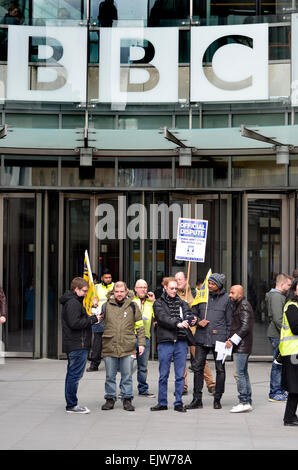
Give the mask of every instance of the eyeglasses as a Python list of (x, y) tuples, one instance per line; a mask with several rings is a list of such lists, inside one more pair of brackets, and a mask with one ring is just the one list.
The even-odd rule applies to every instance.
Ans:
[(138, 286), (134, 288), (138, 289), (147, 289), (147, 287), (145, 286)]
[(86, 289), (82, 288), (81, 290), (82, 292), (87, 293), (88, 291), (88, 289)]

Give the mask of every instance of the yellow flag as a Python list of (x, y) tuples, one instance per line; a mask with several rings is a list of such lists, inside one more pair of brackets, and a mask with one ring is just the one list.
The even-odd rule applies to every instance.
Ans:
[(208, 280), (212, 273), (212, 271), (213, 270), (209, 269), (203, 284), (200, 290), (198, 291), (196, 296), (191, 306), (191, 307), (200, 303), (207, 303), (208, 301), (208, 296), (209, 292), (208, 287)]
[(99, 301), (96, 289), (94, 283), (88, 254), (87, 249), (85, 252), (84, 266), (83, 273), (83, 278), (88, 282), (89, 286), (88, 292), (85, 298), (84, 297), (83, 305), (85, 308), (88, 315), (92, 315), (91, 310), (92, 309), (94, 296), (96, 296)]

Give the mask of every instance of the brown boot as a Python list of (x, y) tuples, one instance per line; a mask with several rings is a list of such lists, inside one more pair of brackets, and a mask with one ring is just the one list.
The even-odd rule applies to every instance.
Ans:
[(135, 407), (132, 405), (131, 400), (130, 398), (124, 398), (123, 403), (123, 409), (127, 411), (135, 411)]
[(103, 405), (102, 405), (101, 409), (104, 410), (110, 410), (114, 408), (114, 403), (115, 403), (113, 399), (106, 399), (106, 403)]

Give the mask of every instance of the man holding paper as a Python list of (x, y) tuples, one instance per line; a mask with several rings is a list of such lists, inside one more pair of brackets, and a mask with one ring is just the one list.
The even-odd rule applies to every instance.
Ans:
[(229, 296), (233, 304), (232, 322), (230, 336), (226, 343), (226, 347), (230, 347), (233, 346), (233, 356), (235, 363), (237, 379), (237, 384), (239, 404), (233, 407), (229, 412), (236, 413), (250, 411), (252, 410), (251, 402), (251, 386), (248, 371), (248, 359), (252, 349), (254, 316), (252, 308), (249, 302), (244, 297), (244, 291), (242, 285), (235, 285), (231, 287)]
[(214, 273), (208, 277), (208, 288), (209, 294), (206, 302), (197, 304), (198, 314), (197, 329), (195, 334), (196, 348), (196, 355), (193, 364), (194, 377), (193, 400), (186, 408), (191, 409), (202, 408), (202, 393), (204, 378), (204, 369), (208, 353), (212, 352), (215, 360), (216, 372), (216, 381), (214, 397), (214, 409), (222, 409), (220, 401), (224, 392), (225, 380), (225, 366), (224, 361), (217, 359), (217, 353), (215, 350), (216, 341), (226, 342), (230, 331), (232, 310), (230, 299), (224, 288), (225, 278), (225, 274)]

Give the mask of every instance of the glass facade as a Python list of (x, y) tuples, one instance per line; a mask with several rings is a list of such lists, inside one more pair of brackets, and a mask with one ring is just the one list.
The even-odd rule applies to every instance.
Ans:
[[(187, 262), (175, 260), (177, 219), (180, 215), (207, 219), (209, 223), (205, 263), (192, 263), (190, 274), (191, 284), (204, 277), (209, 269), (226, 274), (227, 286), (242, 283), (255, 312), (255, 342), (253, 354), (259, 356), (271, 354), (266, 338), (267, 317), (264, 308), (264, 296), (279, 271), (291, 273), (298, 263), (297, 226), (298, 157), (295, 137), (297, 61), (296, 57), (297, 19), (295, 2), (184, 0), (19, 0), (12, 3), (0, 0), (0, 104), (2, 129), (0, 179), (0, 245), (0, 280), (7, 294), (10, 316), (3, 332), (7, 354), (61, 357), (61, 310), (58, 299), (73, 277), (82, 274), (84, 251), (88, 249), (94, 272), (100, 273), (106, 266), (112, 270), (114, 279), (125, 279), (131, 289), (139, 277), (146, 279), (151, 290), (159, 286), (163, 276), (187, 269)], [(271, 143), (239, 142), (230, 131), (236, 129), (239, 135), (241, 124), (268, 137)], [(282, 144), (289, 147), (289, 161), (277, 162), (276, 147)], [(207, 138), (190, 132), (212, 130), (219, 132)], [(184, 162), (181, 150), (186, 146), (190, 152), (190, 161)], [(220, 141), (226, 131), (227, 140)]]

